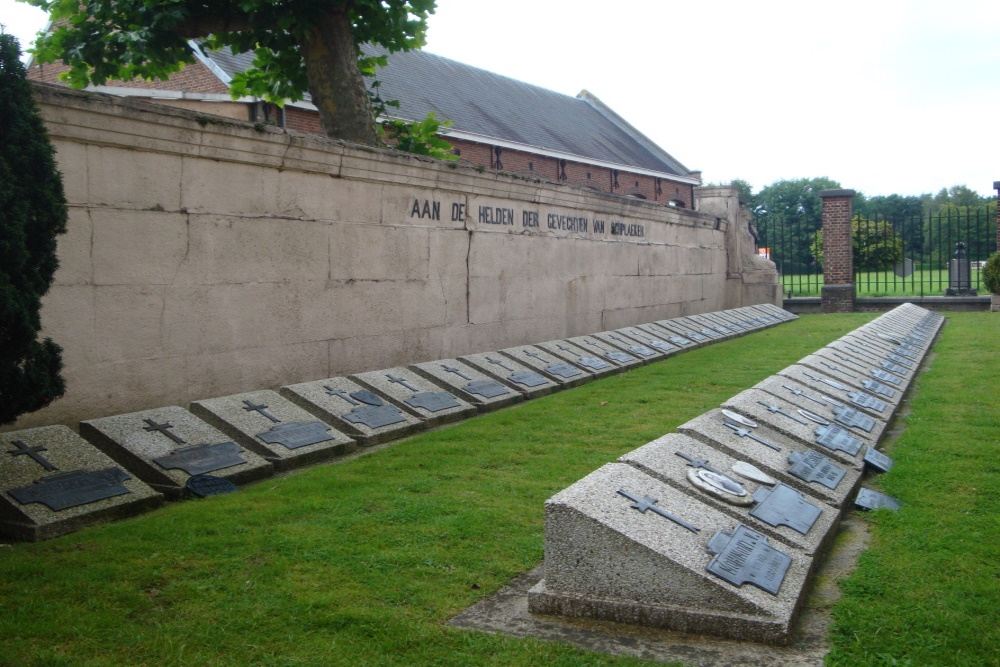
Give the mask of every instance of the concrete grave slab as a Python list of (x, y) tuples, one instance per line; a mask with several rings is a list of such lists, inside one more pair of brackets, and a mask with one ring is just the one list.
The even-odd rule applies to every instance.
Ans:
[(758, 304), (752, 307), (756, 309), (785, 321), (791, 321), (799, 318), (798, 316), (773, 304), (766, 303), (764, 304)]
[(890, 400), (883, 396), (878, 396), (832, 377), (829, 372), (824, 373), (813, 368), (798, 364), (794, 364), (779, 371), (778, 376), (788, 378), (814, 390), (831, 396), (836, 400), (862, 410), (868, 414), (888, 422), (899, 408), (899, 400)]
[(475, 416), (477, 410), (475, 406), (447, 391), (440, 386), (406, 368), (397, 367), (351, 375), (349, 379), (386, 398), (390, 398), (397, 406), (424, 420), (428, 426), (435, 426)]
[(179, 498), (183, 493), (186, 482), (192, 475), (205, 473), (226, 479), (235, 484), (243, 484), (273, 475), (273, 466), (258, 455), (241, 447), (230, 438), (181, 407), (170, 406), (80, 422), (80, 434), (121, 465), (169, 498)]
[(10, 538), (29, 541), (43, 540), (96, 524), (128, 517), (156, 508), (162, 504), (164, 497), (68, 428), (60, 425), (0, 433), (0, 534)]
[(413, 364), (408, 367), (413, 372), (443, 387), (453, 394), (476, 406), (482, 412), (498, 409), (524, 400), (524, 395), (507, 384), (487, 375), (456, 359), (445, 359), (436, 361)]
[[(726, 338), (723, 334), (711, 327), (705, 322), (696, 320), (690, 317), (680, 317), (669, 321), (676, 326), (679, 326), (712, 342), (725, 339)], [(667, 327), (666, 322), (661, 321), (657, 323)]]
[[(710, 566), (718, 571), (719, 559), (707, 550), (711, 541), (719, 549), (718, 534), (740, 529), (735, 519), (705, 504), (692, 502), (690, 496), (626, 464), (611, 462), (546, 501), (545, 542), (545, 578), (529, 592), (529, 610), (534, 613), (584, 617), (776, 644), (787, 644), (801, 604), (813, 559), (800, 551), (781, 544), (764, 544), (765, 536), (755, 533), (742, 541), (750, 554), (762, 556), (771, 566), (773, 594), (748, 582), (738, 586), (707, 570)], [(695, 533), (655, 512), (667, 512), (699, 528)], [(725, 563), (734, 571), (754, 558), (733, 558), (727, 551)], [(632, 500), (618, 492), (626, 492), (642, 502)]]
[(633, 326), (620, 329), (614, 332), (637, 342), (641, 345), (655, 349), (661, 354), (660, 358), (665, 358), (681, 352), (686, 346), (668, 340), (668, 335), (657, 336), (648, 331)]
[(846, 400), (840, 400), (781, 375), (769, 377), (751, 388), (759, 389), (850, 430), (863, 434), (874, 442), (880, 441), (888, 422), (851, 404)]
[(840, 512), (822, 500), (810, 495), (805, 498), (821, 509), (820, 516), (805, 535), (786, 525), (773, 526), (752, 514), (754, 505), (735, 505), (700, 489), (689, 479), (705, 466), (741, 485), (751, 500), (753, 496), (763, 485), (744, 478), (733, 472), (732, 467), (740, 460), (720, 451), (709, 444), (678, 433), (664, 436), (620, 457), (619, 462), (629, 464), (691, 496), (694, 500), (704, 503), (759, 532), (768, 536), (775, 545), (779, 543), (801, 550), (807, 555), (815, 557), (827, 547), (834, 534)]
[(901, 357), (892, 360), (888, 359), (888, 355), (881, 358), (854, 345), (847, 341), (840, 340), (829, 343), (825, 348), (839, 358), (851, 359), (856, 364), (865, 369), (881, 369), (899, 376), (911, 382), (920, 366), (914, 361)]
[(753, 328), (749, 324), (744, 324), (742, 320), (730, 315), (725, 311), (715, 311), (701, 314), (698, 317), (708, 322), (712, 322), (718, 331), (725, 329), (734, 336), (739, 336), (744, 335)]
[(546, 352), (550, 353), (557, 358), (570, 363), (597, 378), (603, 378), (620, 372), (619, 366), (610, 361), (566, 340), (553, 340), (535, 345)]
[(674, 320), (662, 320), (654, 323), (652, 325), (672, 334), (685, 338), (691, 341), (694, 347), (699, 347), (710, 344), (718, 337), (716, 332), (712, 332), (715, 336), (710, 336), (690, 327), (686, 326)]
[(534, 369), (498, 352), (477, 353), (459, 357), (460, 360), (484, 374), (507, 384), (523, 394), (528, 399), (538, 397), (552, 393), (560, 388), (559, 384)]
[(577, 386), (593, 380), (595, 376), (576, 365), (568, 362), (546, 350), (534, 345), (509, 347), (499, 351), (500, 355), (507, 357), (524, 365), (566, 388)]
[(348, 434), (360, 445), (369, 446), (405, 437), (426, 428), (425, 422), (420, 418), (400, 408), (394, 403), (374, 393), (357, 383), (343, 376), (281, 387), (279, 391), (282, 396), (311, 414)]
[(627, 353), (647, 363), (658, 360), (666, 356), (665, 352), (657, 348), (644, 343), (619, 331), (606, 331), (592, 334), (593, 337), (610, 348), (615, 348)]
[(574, 337), (567, 340), (586, 350), (592, 354), (612, 362), (621, 368), (628, 368), (637, 367), (649, 362), (647, 360), (641, 359), (630, 353), (623, 350), (607, 341), (598, 338), (592, 335)]
[(801, 359), (798, 363), (826, 373), (843, 383), (897, 402), (901, 401), (906, 389), (909, 385), (909, 381), (879, 369), (871, 367), (867, 371), (861, 370), (837, 357), (823, 348)]
[[(874, 446), (876, 442), (870, 435), (858, 430), (850, 430), (838, 425), (808, 409), (758, 389), (748, 389), (725, 401), (721, 407), (738, 413), (758, 423), (767, 425), (773, 429), (799, 441), (803, 446), (819, 450), (831, 458), (846, 463), (860, 462), (866, 445)], [(834, 439), (828, 439), (837, 433), (842, 435)], [(822, 437), (827, 430), (831, 436)]]
[[(860, 483), (863, 472), (862, 460), (847, 462), (834, 458), (823, 448), (817, 445), (807, 445), (758, 422), (757, 428), (737, 425), (736, 429), (724, 425), (729, 421), (719, 408), (699, 416), (679, 426), (678, 431), (690, 437), (707, 443), (714, 448), (738, 460), (749, 462), (779, 481), (805, 494), (822, 500), (838, 508), (847, 506)], [(844, 475), (833, 485), (824, 484), (821, 478), (809, 480), (791, 473), (794, 463), (788, 459), (797, 452), (815, 459), (817, 454), (827, 457), (833, 466), (844, 471)]]
[(354, 440), (272, 390), (262, 390), (192, 402), (190, 408), (193, 413), (231, 438), (240, 445), (271, 462), (278, 471), (315, 463), (354, 451), (357, 447)]
[(720, 321), (710, 314), (689, 315), (687, 318), (719, 333), (723, 339), (730, 339), (742, 335), (742, 331), (736, 327)]
[(676, 347), (678, 352), (700, 346), (700, 344), (691, 339), (669, 330), (654, 323), (645, 323), (629, 329), (643, 332), (648, 336), (667, 341)]

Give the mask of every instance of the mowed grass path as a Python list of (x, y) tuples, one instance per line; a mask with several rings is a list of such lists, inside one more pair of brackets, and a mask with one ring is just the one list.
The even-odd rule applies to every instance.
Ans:
[[(38, 544), (17, 544), (0, 549), (0, 664), (11, 665), (331, 665), (629, 665), (641, 662), (589, 653), (563, 645), (455, 630), (443, 622), (543, 560), (543, 503), (548, 497), (605, 463), (661, 435), (871, 319), (869, 314), (812, 316), (403, 441), (393, 447), (343, 464), (319, 466), (249, 486), (230, 496), (178, 503), (141, 517), (80, 532)], [(978, 616), (957, 609), (938, 637), (970, 626), (980, 638), (956, 649), (953, 642), (929, 642), (923, 627), (912, 638), (904, 631), (916, 600), (900, 605), (884, 599), (875, 623), (860, 614), (880, 597), (901, 599), (908, 577), (879, 570), (896, 561), (895, 539), (881, 536), (902, 519), (874, 513), (876, 551), (850, 583), (853, 588), (840, 607), (835, 655), (842, 664), (894, 659), (924, 664), (958, 655), (989, 661), (997, 643), (997, 601), (963, 588)], [(943, 386), (946, 403), (963, 404), (973, 397), (994, 411), (975, 428), (996, 428), (996, 354), (1000, 352), (999, 317), (959, 313), (945, 329), (925, 385)], [(951, 595), (953, 576), (965, 583), (972, 572), (997, 580), (996, 530), (980, 525), (983, 548), (967, 561), (963, 543), (951, 543), (947, 531), (968, 528), (967, 512), (997, 511), (997, 481), (980, 485), (983, 476), (935, 498), (948, 520), (934, 514), (931, 523), (948, 524), (937, 540), (947, 551), (920, 571), (920, 597)], [(928, 420), (941, 429), (936, 442), (897, 443), (897, 467), (884, 483), (911, 508), (922, 503), (907, 493), (905, 448), (950, 447), (965, 434), (965, 409), (956, 420), (931, 404)], [(998, 437), (982, 446), (969, 470), (996, 465)], [(975, 356), (960, 369), (973, 375), (953, 378), (944, 360)], [(967, 467), (956, 454), (943, 464)], [(905, 537), (918, 543), (926, 531)], [(887, 634), (898, 639), (899, 645), (886, 645)]]

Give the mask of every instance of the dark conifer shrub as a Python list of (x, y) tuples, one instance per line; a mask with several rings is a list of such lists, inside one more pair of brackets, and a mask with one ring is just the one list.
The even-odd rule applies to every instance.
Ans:
[(56, 167), (54, 151), (32, 96), (20, 55), (19, 43), (12, 35), (0, 34), (0, 424), (10, 423), (22, 414), (39, 409), (64, 393), (65, 384), (60, 372), (62, 367), (61, 348), (50, 339), (39, 341), (41, 297), (48, 291), (58, 264), (56, 253), (56, 236), (65, 231), (67, 212), (61, 177)]

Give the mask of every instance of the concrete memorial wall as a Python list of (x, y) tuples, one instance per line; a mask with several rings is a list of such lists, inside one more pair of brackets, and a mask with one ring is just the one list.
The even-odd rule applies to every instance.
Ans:
[[(528, 594), (530, 612), (592, 618), (774, 644), (788, 644), (815, 568), (832, 542), (843, 512), (853, 505), (863, 509), (901, 509), (897, 500), (861, 486), (864, 474), (884, 472), (892, 467), (892, 459), (876, 448), (944, 320), (942, 316), (907, 303), (882, 316), (678, 428), (679, 433), (668, 434), (621, 457), (550, 498), (545, 505), (545, 577)], [(662, 322), (669, 331), (685, 325), (724, 336), (739, 335), (745, 324), (737, 310)]]
[(60, 423), (282, 386), (608, 331), (675, 317), (781, 301), (774, 264), (757, 256), (734, 188), (699, 187), (693, 211), (501, 173), (486, 172), (387, 150), (377, 150), (175, 108), (39, 84), (34, 88), (63, 174), (70, 213), (68, 233), (59, 239), (60, 268), (42, 311), (44, 333), (63, 346), (67, 395), (8, 429)]

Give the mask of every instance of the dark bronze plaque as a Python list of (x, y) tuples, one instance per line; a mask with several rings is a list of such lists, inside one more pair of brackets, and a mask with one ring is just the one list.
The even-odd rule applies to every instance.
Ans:
[(257, 434), (258, 438), (267, 443), (284, 445), (287, 449), (294, 449), (310, 445), (333, 440), (334, 436), (329, 432), (330, 428), (321, 422), (290, 422), (273, 426), (269, 431)]
[(788, 471), (792, 475), (804, 481), (818, 483), (834, 490), (846, 474), (846, 470), (837, 466), (827, 457), (815, 451), (809, 450), (804, 452), (792, 452), (788, 457), (788, 462), (792, 464)]
[(652, 356), (656, 354), (654, 350), (644, 345), (634, 345), (628, 347), (629, 351), (635, 354), (643, 356)]
[(862, 445), (862, 441), (854, 437), (845, 429), (834, 424), (818, 427), (814, 432), (816, 438), (816, 442), (834, 451), (843, 451), (852, 456), (856, 456)]
[(880, 364), (882, 368), (892, 373), (905, 377), (908, 373), (908, 369), (903, 366), (889, 361), (885, 361)]
[(875, 420), (855, 409), (847, 406), (841, 406), (832, 408), (837, 422), (846, 426), (858, 428), (867, 432), (871, 432), (876, 424)]
[(583, 374), (583, 371), (578, 368), (566, 363), (557, 363), (548, 365), (545, 370), (550, 373), (559, 377), (566, 378), (572, 378)]
[(580, 357), (576, 360), (578, 364), (592, 370), (600, 370), (612, 366), (606, 361), (597, 357)]
[(664, 352), (676, 349), (676, 346), (669, 343), (663, 340), (657, 339), (649, 339), (649, 344), (659, 350)]
[(394, 424), (407, 421), (399, 409), (394, 406), (386, 404), (381, 405), (367, 405), (356, 408), (347, 413), (342, 415), (342, 418), (352, 423), (359, 423), (364, 425), (371, 429), (375, 429)]
[(526, 370), (515, 372), (510, 374), (507, 379), (513, 382), (529, 387), (541, 386), (548, 383), (548, 380), (536, 372)]
[(191, 475), (205, 473), (247, 463), (240, 455), (242, 449), (232, 441), (217, 443), (206, 443), (184, 447), (176, 450), (164, 456), (152, 459), (156, 463), (165, 469), (179, 469)]
[(715, 556), (706, 567), (707, 571), (738, 587), (748, 583), (776, 596), (792, 561), (791, 557), (770, 546), (767, 537), (740, 523), (733, 532), (719, 531), (708, 543), (707, 550)]
[(215, 476), (206, 474), (192, 475), (187, 481), (185, 485), (186, 489), (194, 495), (201, 497), (220, 495), (237, 491), (238, 487), (228, 480)]
[(850, 392), (848, 396), (851, 402), (861, 407), (870, 409), (876, 412), (881, 412), (888, 406), (885, 402), (869, 394), (862, 392)]
[(888, 495), (876, 492), (866, 488), (862, 488), (859, 492), (854, 504), (859, 508), (864, 510), (883, 509), (888, 509), (894, 511), (898, 511), (902, 504), (896, 499)]
[(758, 503), (751, 511), (751, 515), (772, 526), (785, 525), (803, 534), (807, 534), (821, 513), (821, 508), (808, 502), (801, 493), (784, 484), (780, 483), (772, 487), (761, 486), (753, 495), (754, 500)]
[(904, 357), (911, 360), (915, 360), (919, 355), (919, 350), (914, 349), (911, 347), (900, 346), (894, 349), (894, 353)]
[(604, 353), (604, 357), (620, 363), (630, 363), (636, 359), (627, 353), (615, 350), (609, 350)]
[(886, 472), (892, 468), (894, 464), (893, 460), (888, 456), (880, 452), (869, 446), (866, 452), (863, 461), (870, 467), (880, 472)]
[(451, 408), (460, 407), (460, 404), (452, 394), (445, 392), (423, 392), (415, 394), (404, 401), (413, 407), (425, 409), (430, 412), (435, 412)]
[(59, 511), (96, 501), (132, 492), (121, 483), (131, 477), (116, 466), (101, 470), (93, 471), (76, 470), (38, 479), (33, 485), (10, 490), (9, 494), (22, 504), (37, 502), (45, 505), (53, 511)]
[(699, 342), (703, 342), (709, 339), (700, 332), (692, 331), (686, 334), (689, 338), (695, 341)]
[(670, 335), (667, 340), (677, 346), (682, 347), (692, 344), (692, 341), (676, 335)]
[(895, 394), (896, 390), (889, 386), (875, 380), (869, 379), (864, 379), (862, 382), (862, 386), (866, 389), (878, 395), (884, 396), (891, 399)]
[(465, 385), (464, 390), (469, 393), (479, 395), (485, 398), (492, 398), (509, 394), (510, 390), (494, 380), (481, 380), (479, 381), (472, 381)]
[(700, 333), (712, 339), (719, 338), (721, 335), (711, 329), (705, 328), (700, 329)]
[(911, 369), (913, 365), (913, 362), (899, 355), (894, 354), (890, 354), (887, 358), (891, 362), (903, 368), (907, 369)]
[(895, 375), (884, 370), (876, 370), (872, 369), (871, 374), (876, 379), (894, 386), (899, 386), (903, 380)]

